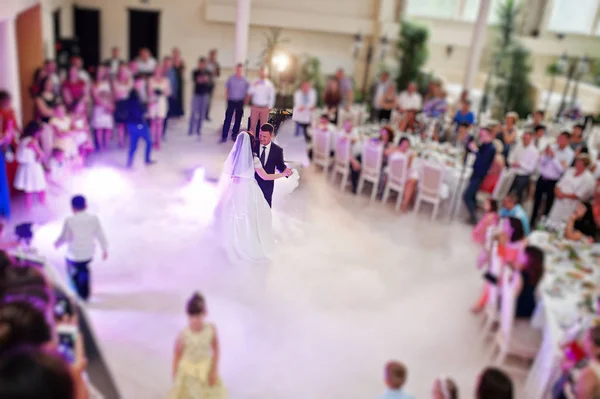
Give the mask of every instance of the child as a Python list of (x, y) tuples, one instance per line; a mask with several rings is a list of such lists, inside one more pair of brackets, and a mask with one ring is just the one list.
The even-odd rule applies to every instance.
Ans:
[(205, 322), (206, 306), (203, 296), (199, 293), (195, 293), (188, 301), (186, 308), (189, 321), (188, 326), (179, 334), (175, 346), (173, 365), (174, 386), (169, 394), (168, 399), (193, 399), (197, 398), (210, 399), (226, 399), (226, 393), (218, 375), (218, 366), (220, 353), (217, 335), (214, 325)]
[(446, 376), (441, 376), (434, 381), (432, 392), (432, 399), (458, 399), (458, 389), (456, 384), (453, 380)]
[(97, 71), (97, 80), (92, 89), (92, 95), (94, 100), (93, 115), (93, 119), (92, 124), (95, 130), (98, 145), (98, 149), (106, 148), (111, 137), (114, 127), (114, 100), (107, 70), (104, 66), (100, 66)]
[(57, 149), (63, 152), (65, 162), (77, 161), (78, 155), (77, 147), (71, 131), (72, 125), (71, 119), (67, 114), (64, 105), (59, 104), (54, 107), (54, 117), (49, 121), (54, 130), (54, 134), (53, 149)]
[(488, 229), (493, 226), (497, 225), (499, 219), (498, 210), (498, 202), (491, 198), (488, 198), (484, 203), (483, 208), (485, 213), (473, 230), (472, 234), (472, 238), (478, 245), (484, 246), (485, 244)]
[(388, 388), (385, 394), (378, 399), (415, 399), (412, 395), (407, 394), (402, 390), (407, 378), (407, 369), (401, 362), (391, 361), (385, 365), (385, 381)]
[(82, 163), (85, 159), (93, 150), (93, 142), (92, 142), (85, 103), (79, 102), (75, 107), (73, 112), (71, 115), (72, 125), (71, 129), (73, 138), (78, 148)]
[(27, 208), (30, 209), (32, 205), (32, 197), (33, 193), (37, 193), (40, 204), (45, 204), (45, 199), (46, 181), (42, 164), (44, 156), (39, 144), (39, 138), (42, 128), (38, 122), (32, 121), (25, 128), (20, 141), (17, 152), (17, 160), (19, 164), (17, 170), (14, 183), (15, 188), (26, 193), (25, 199)]

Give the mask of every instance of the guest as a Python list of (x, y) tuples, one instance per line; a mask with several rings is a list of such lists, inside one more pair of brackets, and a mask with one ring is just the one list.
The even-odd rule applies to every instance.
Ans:
[(67, 270), (78, 295), (82, 300), (87, 301), (90, 295), (90, 284), (91, 280), (89, 266), (93, 259), (95, 251), (95, 245), (96, 241), (100, 244), (102, 251), (102, 257), (105, 261), (108, 256), (108, 244), (98, 216), (87, 211), (87, 205), (85, 197), (76, 194), (71, 201), (71, 205), (73, 214), (65, 219), (61, 233), (53, 245), (58, 249), (64, 244), (68, 245), (66, 260)]
[(474, 125), (475, 121), (475, 117), (473, 113), (470, 108), (471, 104), (470, 100), (466, 99), (462, 102), (460, 109), (456, 113), (454, 117), (453, 122), (458, 126), (462, 124), (466, 124), (470, 126)]
[(517, 296), (516, 303), (516, 310), (515, 317), (521, 319), (531, 319), (537, 306), (536, 297), (536, 293), (537, 287), (542, 278), (544, 271), (544, 253), (540, 248), (533, 246), (527, 246), (524, 251), (523, 261), (517, 264), (517, 274), (513, 277), (518, 279), (516, 287)]
[(341, 94), (337, 80), (333, 79), (329, 79), (326, 86), (324, 93), (323, 102), (324, 102), (326, 111), (328, 115), (329, 121), (335, 125), (337, 125), (339, 107), (342, 100)]
[(545, 116), (545, 112), (542, 110), (536, 110), (533, 115), (533, 124), (531, 125), (535, 126), (533, 127), (543, 125)]
[(46, 79), (50, 79), (52, 83), (52, 91), (56, 96), (60, 96), (61, 92), (61, 85), (60, 78), (57, 72), (57, 66), (55, 61), (50, 59), (46, 59), (44, 63), (43, 67), (37, 71), (34, 77), (33, 92), (34, 97), (40, 94), (43, 88), (43, 83)]
[(195, 127), (196, 135), (200, 136), (202, 127), (202, 124), (206, 114), (206, 109), (208, 105), (211, 82), (211, 74), (207, 67), (206, 58), (201, 57), (198, 62), (198, 68), (192, 72), (192, 80), (195, 84), (194, 89), (194, 93), (191, 104), (191, 111), (189, 124), (188, 135), (191, 136)]
[(19, 190), (24, 191), (26, 195), (25, 200), (27, 208), (31, 209), (33, 202), (33, 194), (36, 193), (41, 204), (45, 204), (45, 198), (46, 182), (42, 163), (44, 156), (39, 144), (39, 139), (42, 127), (38, 122), (30, 122), (25, 128), (21, 137), (16, 156), (19, 165), (15, 176), (14, 187)]
[(170, 117), (177, 118), (183, 117), (184, 113), (184, 80), (185, 64), (181, 56), (180, 50), (177, 48), (172, 49), (172, 64), (176, 73), (177, 83), (176, 87), (172, 87), (172, 91), (174, 95), (175, 100), (172, 107)]
[(62, 88), (62, 97), (67, 108), (70, 112), (74, 108), (77, 103), (81, 101), (87, 102), (88, 87), (86, 81), (82, 79), (79, 73), (79, 69), (75, 66), (70, 66), (67, 78), (63, 83)]
[(458, 388), (456, 384), (453, 380), (446, 376), (443, 376), (436, 379), (433, 386), (432, 391), (432, 399), (459, 399)]
[(510, 190), (516, 193), (518, 202), (522, 203), (524, 194), (528, 196), (531, 176), (535, 171), (537, 167), (539, 159), (539, 153), (532, 140), (532, 134), (527, 131), (522, 134), (520, 143), (516, 145), (509, 155), (508, 164), (512, 168), (515, 175), (514, 181)]
[(455, 114), (462, 108), (464, 101), (470, 101), (469, 98), (469, 90), (467, 89), (463, 89), (460, 94), (458, 98), (451, 106), (449, 110), (450, 111), (450, 115), (454, 115)]
[(35, 119), (44, 123), (48, 123), (54, 114), (54, 109), (55, 105), (59, 102), (59, 99), (55, 93), (54, 93), (52, 81), (47, 77), (41, 84), (42, 89), (40, 93), (35, 100)]
[(127, 126), (130, 137), (130, 145), (127, 164), (130, 169), (133, 165), (134, 156), (137, 150), (138, 139), (143, 139), (146, 143), (145, 160), (146, 166), (155, 163), (151, 159), (152, 144), (149, 129), (146, 123), (146, 112), (147, 106), (142, 100), (139, 93), (144, 91), (145, 85), (145, 80), (143, 75), (136, 75), (133, 87), (129, 94), (127, 101)]
[(54, 114), (56, 115), (51, 119), (50, 124), (54, 130), (53, 150), (59, 151), (61, 155), (61, 159), (67, 161), (70, 167), (71, 166), (79, 164), (79, 154), (77, 146), (72, 134), (72, 121), (62, 104), (55, 105)]
[(112, 80), (116, 78), (119, 72), (120, 68), (125, 62), (120, 56), (120, 52), (119, 48), (115, 46), (111, 50), (111, 57), (104, 62), (104, 67), (108, 68), (108, 73)]
[(424, 130), (422, 125), (416, 118), (416, 111), (412, 109), (407, 109), (398, 126), (398, 131), (405, 133), (409, 133), (418, 134)]
[(503, 207), (500, 212), (500, 217), (502, 218), (513, 217), (518, 219), (521, 221), (525, 234), (529, 236), (530, 230), (529, 219), (526, 212), (518, 201), (518, 196), (515, 192), (511, 192), (503, 199)]
[(383, 145), (384, 159), (384, 165), (386, 162), (386, 158), (393, 153), (396, 149), (394, 142), (394, 131), (392, 127), (387, 125), (382, 127), (380, 131), (379, 142)]
[(403, 387), (406, 383), (408, 370), (405, 365), (396, 361), (389, 361), (385, 367), (385, 382), (387, 386), (387, 391), (378, 399), (414, 399), (413, 396), (404, 392)]
[(266, 76), (266, 71), (264, 67), (262, 67), (259, 72), (259, 79), (255, 80), (249, 88), (248, 93), (252, 103), (250, 121), (250, 130), (253, 130), (257, 136), (258, 134), (260, 126), (268, 122), (270, 110), (274, 107), (276, 96), (274, 85)]
[(570, 140), (570, 147), (574, 150), (576, 155), (582, 152), (583, 150), (588, 148), (586, 140), (584, 140), (583, 135), (584, 130), (586, 126), (578, 124), (573, 127)]
[(505, 123), (500, 132), (496, 137), (503, 143), (504, 147), (503, 154), (507, 160), (511, 148), (516, 141), (517, 137), (517, 133), (516, 124), (519, 118), (517, 112), (508, 112), (505, 117)]
[(480, 376), (476, 388), (475, 399), (514, 399), (514, 391), (513, 384), (509, 376), (499, 369), (490, 367), (485, 369)]
[(473, 136), (469, 133), (470, 125), (465, 122), (461, 122), (457, 127), (456, 134), (450, 141), (451, 144), (457, 148), (461, 149), (467, 149), (467, 145), (473, 140)]
[(573, 390), (575, 399), (586, 399), (600, 397), (600, 327), (596, 326), (589, 329), (584, 338), (583, 345), (587, 359), (587, 364), (578, 375), (575, 380)]
[(538, 154), (544, 152), (546, 148), (550, 145), (550, 141), (546, 135), (546, 127), (543, 125), (535, 125), (534, 129), (535, 133), (534, 138), (534, 144), (538, 150)]
[(97, 70), (97, 79), (92, 88), (92, 97), (94, 101), (92, 124), (93, 129), (94, 129), (99, 150), (103, 148), (106, 149), (111, 138), (114, 127), (114, 115), (115, 105), (107, 69), (100, 65)]
[(433, 87), (433, 95), (430, 99), (426, 101), (423, 107), (423, 111), (426, 116), (430, 118), (437, 118), (442, 116), (447, 112), (448, 106), (446, 99), (446, 93), (442, 88), (440, 83), (436, 83)]
[(568, 220), (565, 232), (565, 238), (569, 240), (579, 241), (584, 240), (594, 242), (598, 234), (598, 227), (596, 224), (591, 204), (588, 202), (580, 202)]
[[(225, 86), (225, 97), (227, 100), (227, 107), (222, 132), (221, 142), (225, 143), (227, 140), (231, 126), (231, 121), (235, 113), (235, 118), (233, 127), (231, 130), (231, 138), (234, 142), (239, 132), (242, 119), (244, 112), (244, 105), (247, 101), (248, 97), (249, 83), (243, 75), (243, 64), (240, 63), (236, 65), (235, 74), (229, 77)], [(294, 111), (293, 117), (296, 117), (296, 111)]]
[(126, 124), (127, 114), (127, 98), (133, 86), (133, 79), (125, 65), (121, 65), (118, 70), (118, 74), (113, 82), (113, 90), (115, 102), (114, 109), (115, 107), (114, 121), (117, 125), (118, 131), (119, 146), (124, 147), (125, 143)]
[(88, 121), (86, 108), (84, 103), (79, 102), (70, 116), (72, 124), (71, 127), (71, 133), (77, 147), (82, 158), (82, 162), (93, 150), (93, 142), (91, 138), (91, 130)]
[(139, 55), (137, 59), (136, 58), (137, 69), (136, 73), (142, 74), (148, 77), (152, 75), (156, 69), (157, 65), (157, 61), (152, 55), (148, 48), (141, 48), (139, 51)]
[(575, 209), (580, 201), (588, 201), (592, 199), (594, 192), (595, 180), (592, 174), (588, 169), (590, 161), (586, 154), (582, 154), (577, 157), (573, 168), (568, 169), (556, 185), (554, 192), (556, 198), (549, 215), (549, 220), (556, 223), (566, 222)]
[(387, 90), (387, 86), (391, 83), (389, 77), (389, 72), (383, 71), (380, 76), (378, 81), (376, 83), (374, 89), (373, 97), (371, 107), (372, 105), (371, 120), (375, 121), (378, 119), (380, 110), (379, 105), (380, 100), (383, 96)]
[[(336, 139), (346, 139), (350, 141), (350, 177), (352, 188), (352, 192), (356, 194), (357, 190), (361, 167), (362, 153), (362, 147), (359, 134), (357, 130), (354, 126), (352, 120), (350, 119), (343, 122), (343, 129), (336, 134), (338, 135), (333, 135), (334, 139), (332, 142), (332, 149), (335, 148)], [(321, 118), (322, 123), (329, 125), (329, 121), (324, 114)]]
[(173, 371), (174, 385), (168, 396), (169, 399), (190, 398), (202, 398), (223, 399), (227, 397), (225, 389), (219, 377), (220, 347), (215, 325), (204, 321), (207, 311), (204, 297), (199, 293), (195, 293), (187, 302), (186, 311), (188, 318), (188, 326), (180, 332), (176, 340), (173, 362)]
[(476, 195), (479, 188), (492, 165), (495, 158), (496, 152), (494, 145), (492, 143), (492, 139), (490, 132), (487, 128), (482, 128), (479, 133), (479, 137), (481, 143), (479, 147), (472, 141), (468, 148), (477, 155), (473, 167), (473, 171), (468, 186), (464, 192), (463, 199), (469, 213), (469, 223), (474, 225), (477, 223), (476, 208)]
[[(539, 168), (540, 176), (536, 184), (536, 189), (534, 199), (534, 205), (530, 223), (531, 226), (535, 226), (537, 219), (540, 214), (547, 216), (552, 208), (555, 197), (555, 187), (562, 176), (572, 163), (574, 159), (574, 151), (569, 147), (570, 135), (568, 132), (564, 132), (557, 138), (557, 144), (551, 146), (547, 146), (541, 155), (539, 163)], [(544, 199), (546, 204), (542, 207)]]
[(379, 111), (379, 121), (391, 121), (391, 115), (393, 110), (397, 108), (396, 87), (394, 83), (389, 83), (386, 88), (384, 94), (380, 97), (378, 105)]
[(164, 122), (167, 116), (168, 108), (168, 98), (171, 94), (171, 88), (168, 80), (165, 76), (161, 64), (155, 68), (154, 74), (148, 81), (148, 93), (149, 97), (148, 116), (150, 120), (151, 137), (155, 149), (159, 150), (161, 141), (163, 134)]
[(84, 67), (84, 65), (83, 58), (79, 56), (73, 56), (71, 59), (71, 66), (76, 68), (78, 72), (78, 78), (85, 82), (86, 88), (87, 89), (89, 89), (89, 85), (91, 84), (92, 79), (89, 73)]
[(350, 111), (352, 105), (354, 101), (354, 90), (352, 81), (349, 77), (345, 76), (343, 68), (339, 68), (336, 72), (336, 80), (337, 80), (341, 96), (341, 101), (340, 106), (345, 107), (346, 111)]
[(490, 227), (496, 226), (499, 220), (498, 207), (498, 203), (492, 198), (490, 197), (486, 199), (483, 205), (484, 214), (472, 231), (472, 240), (482, 247), (485, 243), (487, 232)]
[(136, 76), (140, 73), (139, 70), (139, 66), (137, 60), (134, 59), (129, 62), (128, 67), (129, 73), (131, 78), (135, 77)]
[(205, 118), (208, 122), (211, 120), (209, 116), (213, 95), (215, 85), (218, 78), (220, 77), (221, 71), (219, 62), (217, 60), (217, 49), (212, 49), (209, 53), (207, 65), (207, 69), (211, 74), (211, 84), (208, 103), (206, 110), (206, 114)]
[(12, 105), (12, 96), (6, 91), (0, 89), (0, 218), (8, 219), (10, 216), (10, 197), (12, 185), (16, 173), (17, 165), (18, 165), (14, 159), (14, 152), (17, 143), (16, 139), (20, 134), (20, 130)]
[(177, 97), (176, 97), (179, 90), (178, 86), (179, 82), (176, 69), (173, 66), (171, 57), (163, 57), (162, 69), (164, 73), (165, 78), (168, 80), (170, 89), (169, 95), (167, 99), (168, 102), (167, 107), (167, 114), (164, 120), (163, 124), (162, 137), (163, 141), (166, 141), (166, 134), (168, 121), (173, 115), (173, 110), (176, 106)]
[(422, 97), (420, 93), (418, 93), (416, 83), (412, 82), (409, 82), (406, 90), (400, 93), (398, 97), (398, 110), (401, 112), (406, 112), (410, 110), (414, 111), (415, 113), (421, 110), (423, 105), (423, 101)]
[(292, 118), (296, 122), (295, 136), (299, 136), (303, 134), (307, 142), (311, 141), (307, 131), (313, 120), (313, 114), (317, 104), (317, 92), (311, 85), (310, 81), (306, 80), (302, 82), (302, 83), (299, 89), (294, 92), (294, 106)]

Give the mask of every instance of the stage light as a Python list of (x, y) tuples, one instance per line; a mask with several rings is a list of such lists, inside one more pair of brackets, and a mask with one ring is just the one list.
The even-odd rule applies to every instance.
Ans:
[(272, 62), (276, 67), (279, 72), (282, 72), (286, 70), (289, 64), (289, 57), (285, 54), (282, 53), (275, 55), (272, 60)]

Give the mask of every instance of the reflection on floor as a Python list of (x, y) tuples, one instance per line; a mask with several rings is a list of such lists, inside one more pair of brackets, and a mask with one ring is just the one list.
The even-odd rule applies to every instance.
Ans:
[(208, 297), (209, 318), (217, 324), (222, 348), (221, 372), (232, 398), (255, 399), (291, 399), (372, 398), (383, 390), (382, 365), (389, 359), (399, 359), (409, 366), (407, 390), (422, 398), (428, 397), (433, 380), (442, 373), (455, 378), (466, 398), (472, 392), (476, 377), (486, 360), (479, 339), (479, 325), (468, 309), (482, 282), (474, 267), (476, 250), (470, 242), (470, 228), (460, 223), (430, 222), (427, 213), (419, 217), (394, 213), (392, 202), (387, 206), (342, 192), (311, 167), (302, 171), (300, 188), (275, 211), (274, 221), (278, 243), (272, 264), (265, 268), (232, 266), (225, 260), (210, 221), (216, 200), (214, 184), (231, 143), (219, 145), (215, 127), (207, 126), (201, 140), (186, 135), (183, 122), (174, 125), (162, 150), (154, 155), (157, 164), (145, 168), (140, 155), (133, 170), (124, 170), (125, 151), (114, 149), (93, 159), (94, 166), (73, 177), (64, 188), (52, 188), (47, 208), (36, 208), (32, 217), (40, 224), (35, 244), (59, 266), (63, 258), (51, 245), (69, 208), (69, 197), (76, 192), (87, 195), (92, 210), (101, 216), (111, 244), (109, 261), (93, 263), (94, 298), (89, 307), (90, 316), (124, 398), (163, 398), (171, 383), (171, 355), (174, 338), (185, 323), (184, 302), (193, 291), (200, 290)]

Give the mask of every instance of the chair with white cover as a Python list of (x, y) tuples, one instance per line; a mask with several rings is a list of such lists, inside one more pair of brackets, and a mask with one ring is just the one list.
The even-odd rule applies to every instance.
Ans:
[(383, 147), (381, 143), (376, 143), (369, 141), (365, 141), (363, 147), (362, 154), (361, 169), (357, 192), (361, 194), (365, 182), (370, 182), (372, 185), (371, 200), (374, 200), (376, 196), (381, 174), (383, 158)]
[(343, 190), (347, 183), (350, 173), (350, 162), (351, 140), (347, 137), (341, 134), (336, 138), (335, 153), (334, 160), (333, 171), (331, 175), (332, 182), (338, 174), (341, 174), (341, 189)]
[(322, 167), (325, 173), (327, 173), (330, 165), (331, 159), (331, 147), (330, 149), (331, 141), (330, 136), (331, 132), (327, 130), (313, 129), (313, 163), (317, 165)]
[[(482, 330), (484, 342), (492, 330), (494, 325), (498, 320), (498, 303), (500, 299), (500, 295), (499, 285), (486, 282), (488, 291), (488, 297), (485, 308), (482, 314), (483, 320), (483, 326)], [(502, 281), (503, 262), (502, 258), (498, 255), (498, 242), (492, 239), (495, 228), (491, 226), (486, 233), (486, 244), (488, 240), (490, 243), (488, 248), (489, 256), (488, 273), (491, 275), (496, 276), (498, 281)]]
[(422, 202), (427, 202), (433, 204), (432, 220), (435, 220), (438, 212), (440, 203), (446, 198), (448, 197), (448, 188), (444, 183), (444, 166), (437, 163), (424, 161), (420, 163), (421, 171), (421, 175), (418, 186), (418, 192), (414, 208), (415, 213), (417, 213)]
[(399, 208), (401, 203), (408, 174), (408, 164), (409, 158), (400, 153), (395, 153), (390, 156), (387, 168), (387, 180), (385, 186), (382, 202), (386, 203), (391, 191), (397, 191), (397, 198), (395, 206), (396, 212)]
[(494, 200), (501, 201), (508, 195), (514, 181), (515, 177), (515, 172), (507, 168), (503, 168), (493, 192), (492, 197)]

